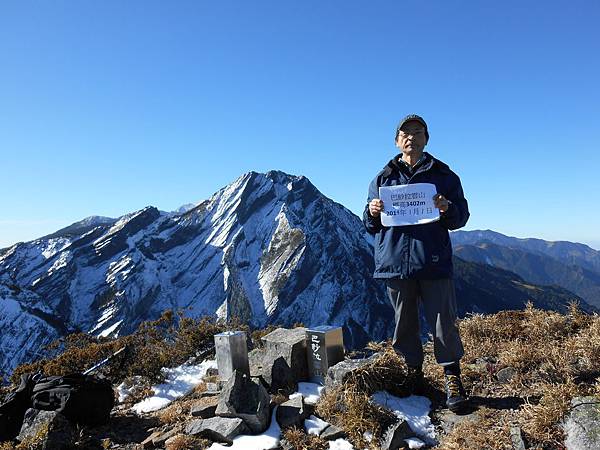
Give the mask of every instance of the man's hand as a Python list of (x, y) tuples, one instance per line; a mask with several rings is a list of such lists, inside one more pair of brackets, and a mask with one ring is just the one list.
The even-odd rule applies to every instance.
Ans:
[(369, 214), (373, 217), (379, 217), (384, 208), (383, 201), (379, 199), (373, 199), (369, 204)]
[(439, 209), (441, 213), (445, 213), (448, 209), (449, 205), (449, 201), (441, 194), (436, 194), (433, 198), (434, 202), (434, 206)]

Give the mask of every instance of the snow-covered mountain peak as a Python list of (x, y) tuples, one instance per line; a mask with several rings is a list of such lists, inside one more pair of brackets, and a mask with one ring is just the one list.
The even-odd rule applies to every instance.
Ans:
[(97, 216), (93, 215), (87, 217), (80, 221), (71, 225), (88, 226), (95, 226), (114, 222), (116, 219), (108, 217), (102, 216)]
[[(372, 279), (372, 250), (364, 235), (361, 221), (345, 208), (322, 195), (306, 177), (290, 175), (280, 171), (270, 171), (266, 173), (248, 172), (191, 209), (179, 215), (164, 213), (151, 206), (111, 220), (85, 219), (52, 235), (17, 246), (0, 257), (0, 282), (20, 287), (21, 293), (12, 293), (9, 298), (31, 314), (40, 335), (36, 342), (44, 342), (71, 329), (80, 329), (101, 336), (131, 333), (142, 320), (155, 319), (166, 309), (184, 310), (189, 315), (236, 316), (257, 327), (268, 324), (343, 325), (349, 347), (387, 336), (391, 325), (387, 319), (391, 311), (380, 285)], [(23, 345), (25, 337), (18, 334), (9, 337), (2, 333), (0, 352), (7, 345)], [(24, 352), (0, 363), (5, 369), (31, 357), (32, 353)], [(5, 303), (13, 320), (17, 310), (15, 303)], [(52, 321), (48, 314), (35, 311), (52, 311)]]

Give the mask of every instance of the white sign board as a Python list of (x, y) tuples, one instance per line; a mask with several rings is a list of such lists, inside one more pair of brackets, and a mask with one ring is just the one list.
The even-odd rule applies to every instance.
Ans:
[(379, 195), (384, 205), (384, 210), (381, 215), (381, 221), (383, 226), (399, 226), (423, 224), (433, 222), (439, 219), (439, 210), (435, 208), (433, 198), (437, 193), (435, 185), (430, 183), (416, 183), (412, 184), (383, 187), (379, 187)]

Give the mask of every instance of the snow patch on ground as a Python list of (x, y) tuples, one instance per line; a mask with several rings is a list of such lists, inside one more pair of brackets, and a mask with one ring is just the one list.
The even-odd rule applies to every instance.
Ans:
[(232, 446), (225, 446), (215, 443), (208, 450), (264, 450), (278, 448), (280, 442), (281, 430), (276, 418), (276, 414), (277, 406), (273, 410), (271, 417), (271, 423), (268, 429), (263, 433), (259, 435), (240, 435), (234, 438)]
[[(427, 397), (413, 395), (405, 398), (400, 398), (392, 395), (385, 391), (379, 391), (372, 395), (372, 400), (376, 403), (393, 411), (396, 416), (405, 420), (413, 431), (429, 445), (435, 445), (437, 442), (434, 427), (428, 414), (431, 408), (431, 402)], [(419, 447), (410, 447), (414, 449)]]
[(62, 238), (56, 238), (54, 239), (49, 239), (46, 244), (41, 253), (44, 258), (47, 259), (51, 258), (53, 255), (61, 251), (70, 245), (71, 242), (70, 239)]
[(329, 450), (354, 450), (353, 446), (350, 442), (345, 439), (340, 438), (338, 439), (333, 441), (329, 441)]
[(100, 333), (97, 335), (100, 337), (108, 337), (114, 334), (114, 337), (118, 337), (118, 331), (116, 334), (115, 332), (120, 326), (122, 324), (123, 320), (119, 320), (108, 328), (104, 330)]
[(133, 406), (132, 409), (139, 414), (158, 410), (163, 408), (176, 399), (181, 397), (189, 392), (197, 385), (201, 382), (208, 369), (217, 367), (215, 360), (206, 360), (198, 365), (183, 365), (175, 368), (163, 369), (165, 376), (165, 382), (152, 387), (154, 394), (153, 396), (145, 399)]
[(298, 391), (290, 395), (289, 399), (300, 397), (300, 396), (304, 398), (305, 403), (310, 404), (316, 404), (326, 387), (319, 385), (321, 384), (306, 382), (298, 382)]
[(51, 267), (47, 270), (47, 274), (50, 276), (51, 275), (56, 271), (66, 266), (70, 259), (71, 253), (72, 252), (66, 251), (62, 252), (59, 256), (54, 262)]
[(142, 376), (133, 376), (132, 378), (123, 382), (116, 388), (118, 394), (118, 398), (119, 404), (126, 400), (127, 397), (135, 390), (136, 386), (142, 382)]
[(411, 449), (419, 449), (425, 446), (425, 443), (421, 440), (417, 438), (408, 438), (403, 440), (408, 444), (410, 450)]
[(106, 307), (103, 311), (101, 316), (98, 320), (96, 324), (89, 332), (94, 332), (102, 328), (106, 323), (108, 321), (112, 318), (117, 311), (117, 307), (114, 301), (111, 301)]
[(307, 420), (306, 418), (304, 425), (305, 429), (308, 434), (313, 434), (318, 436), (331, 424), (313, 415), (311, 415)]

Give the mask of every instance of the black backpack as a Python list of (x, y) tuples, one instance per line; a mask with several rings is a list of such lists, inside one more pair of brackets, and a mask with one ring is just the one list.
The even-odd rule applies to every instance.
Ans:
[(10, 394), (0, 406), (0, 442), (14, 439), (18, 435), (21, 428), (26, 410), (31, 407), (31, 394), (35, 383), (31, 374), (24, 374), (21, 378), (21, 383), (18, 389), (14, 392)]
[(17, 436), (21, 428), (26, 410), (32, 408), (40, 410), (57, 411), (73, 422), (86, 425), (100, 425), (108, 422), (115, 400), (111, 382), (106, 378), (78, 373), (68, 375), (43, 377), (35, 379), (30, 374), (22, 376), (21, 385), (14, 393), (10, 394), (4, 403), (0, 407), (0, 442), (13, 439)]
[(80, 373), (68, 374), (70, 375), (43, 377), (38, 380), (33, 388), (31, 398), (31, 407), (35, 409), (60, 412), (71, 421), (86, 425), (99, 425), (108, 422), (115, 398), (111, 383), (108, 379), (90, 375), (84, 375)]

